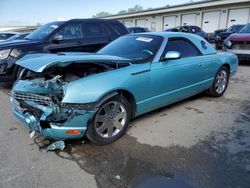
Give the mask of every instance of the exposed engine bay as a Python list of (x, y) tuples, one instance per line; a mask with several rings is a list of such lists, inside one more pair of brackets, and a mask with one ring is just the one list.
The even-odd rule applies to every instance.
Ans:
[(62, 67), (58, 65), (53, 66), (46, 70), (42, 73), (35, 73), (27, 70), (27, 74), (23, 75), (22, 79), (29, 79), (29, 80), (43, 77), (45, 81), (53, 79), (62, 81), (63, 82), (69, 83), (78, 79), (92, 75), (120, 68), (130, 65), (129, 63), (118, 63), (120, 64), (112, 63), (72, 63), (67, 66)]

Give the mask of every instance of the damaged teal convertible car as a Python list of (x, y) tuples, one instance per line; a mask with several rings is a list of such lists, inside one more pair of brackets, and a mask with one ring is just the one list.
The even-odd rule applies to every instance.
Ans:
[(23, 68), (18, 81), (14, 84), (11, 96), (14, 114), (32, 130), (50, 139), (57, 140), (77, 139), (85, 136), (95, 144), (109, 144), (124, 135), (128, 127), (130, 120), (140, 115), (205, 91), (211, 96), (216, 97), (222, 96), (227, 89), (229, 78), (236, 73), (238, 66), (238, 59), (234, 54), (226, 53), (217, 53), (213, 47), (201, 37), (184, 33), (149, 33), (145, 34), (132, 34), (121, 37), (94, 54), (86, 53), (31, 54), (26, 56), (17, 63)]

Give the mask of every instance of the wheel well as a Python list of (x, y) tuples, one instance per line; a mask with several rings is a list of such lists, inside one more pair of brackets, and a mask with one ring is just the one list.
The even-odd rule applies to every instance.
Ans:
[(131, 115), (133, 118), (136, 112), (136, 102), (135, 98), (132, 93), (128, 92), (130, 91), (122, 90), (118, 90), (117, 92), (121, 95), (125, 97), (129, 102), (131, 106), (131, 111), (132, 113)]
[(227, 63), (222, 66), (225, 66), (228, 70), (230, 75), (230, 65)]
[(97, 107), (101, 106), (101, 104), (102, 104), (109, 99), (115, 96), (122, 96), (126, 98), (130, 104), (131, 106), (131, 117), (135, 117), (134, 116), (136, 112), (136, 102), (134, 97), (133, 94), (126, 90), (115, 90), (117, 91), (113, 91), (104, 96), (97, 104)]

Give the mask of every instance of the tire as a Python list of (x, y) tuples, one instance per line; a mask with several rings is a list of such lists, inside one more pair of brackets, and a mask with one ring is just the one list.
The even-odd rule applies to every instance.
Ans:
[(222, 96), (225, 92), (228, 86), (229, 80), (229, 71), (227, 67), (226, 66), (222, 66), (217, 72), (214, 78), (214, 81), (212, 85), (208, 91), (207, 90), (208, 95), (214, 97), (218, 97)]
[(129, 124), (131, 117), (131, 110), (130, 105), (128, 101), (125, 97), (118, 95), (120, 96), (117, 96), (113, 97), (102, 104), (99, 108), (91, 122), (88, 127), (86, 135), (89, 140), (93, 143), (99, 145), (104, 145), (109, 144), (115, 141), (121, 137), (125, 134)]

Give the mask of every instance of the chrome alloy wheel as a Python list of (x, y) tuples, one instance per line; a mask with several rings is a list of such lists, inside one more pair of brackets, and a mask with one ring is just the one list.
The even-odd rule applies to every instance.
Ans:
[(224, 92), (227, 86), (228, 82), (228, 73), (224, 70), (222, 70), (217, 74), (216, 79), (215, 88), (217, 93), (220, 94)]
[(100, 108), (95, 117), (95, 122), (94, 122), (97, 133), (104, 138), (110, 138), (117, 135), (123, 128), (125, 126), (127, 119), (127, 114), (126, 109), (122, 103), (115, 101), (111, 101)]

